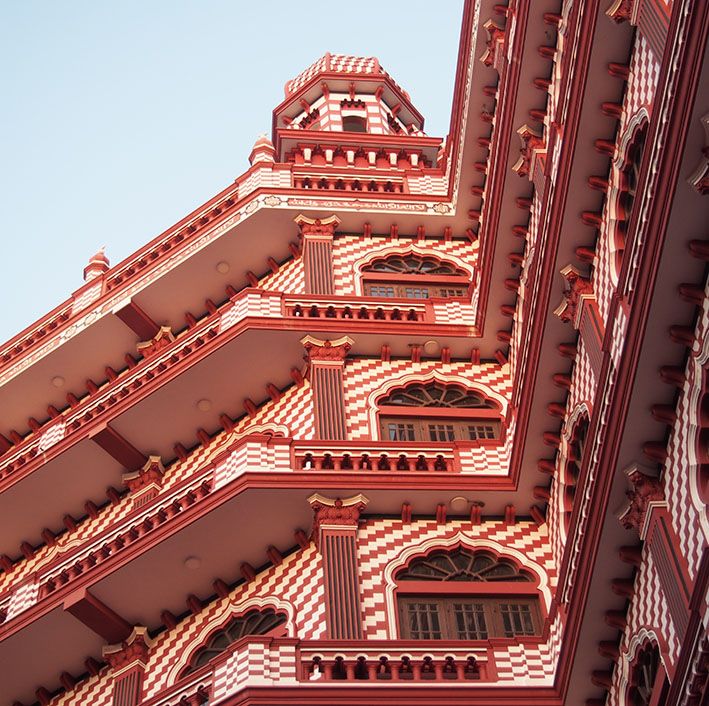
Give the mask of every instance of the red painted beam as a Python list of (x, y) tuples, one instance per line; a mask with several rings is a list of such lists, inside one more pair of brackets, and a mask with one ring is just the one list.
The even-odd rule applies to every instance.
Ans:
[(133, 470), (140, 468), (147, 462), (148, 458), (111, 427), (107, 423), (92, 433), (90, 439), (125, 467), (126, 469)]
[(154, 337), (158, 332), (160, 327), (152, 318), (135, 303), (132, 301), (121, 309), (116, 312), (116, 315), (123, 323), (134, 331), (141, 341), (147, 341)]
[(118, 643), (128, 638), (133, 630), (131, 624), (90, 593), (87, 588), (82, 588), (67, 596), (63, 603), (63, 609), (68, 612), (109, 643)]

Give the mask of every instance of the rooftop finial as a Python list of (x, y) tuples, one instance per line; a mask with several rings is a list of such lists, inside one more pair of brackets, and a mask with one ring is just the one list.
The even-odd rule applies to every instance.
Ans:
[(102, 246), (89, 260), (88, 264), (84, 269), (83, 273), (84, 277), (84, 281), (88, 282), (95, 278), (100, 276), (107, 272), (111, 264), (105, 254), (105, 246)]

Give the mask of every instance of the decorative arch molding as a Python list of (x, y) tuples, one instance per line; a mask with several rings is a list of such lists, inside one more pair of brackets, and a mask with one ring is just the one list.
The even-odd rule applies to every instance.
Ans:
[(438, 382), (445, 385), (457, 385), (469, 390), (478, 392), (499, 405), (502, 418), (506, 419), (508, 408), (508, 402), (502, 395), (483, 383), (474, 382), (456, 373), (442, 373), (437, 370), (432, 370), (425, 373), (406, 373), (390, 379), (372, 391), (367, 398), (367, 406), (369, 418), (370, 431), (373, 441), (380, 441), (379, 427), (377, 423), (378, 405), (378, 400), (389, 395), (395, 389), (416, 383)]
[(628, 119), (621, 135), (617, 138), (615, 155), (611, 162), (611, 169), (607, 202), (607, 247), (609, 251), (609, 258), (608, 262), (611, 280), (614, 286), (618, 285), (620, 271), (616, 264), (617, 253), (619, 249), (620, 228), (623, 221), (621, 199), (624, 192), (624, 171), (628, 163), (630, 149), (636, 138), (645, 127), (649, 125), (650, 118), (647, 106), (643, 106)]
[(409, 545), (388, 562), (383, 572), (386, 613), (390, 639), (398, 639), (396, 616), (397, 612), (395, 593), (398, 583), (395, 578), (398, 571), (415, 559), (427, 555), (433, 551), (451, 549), (457, 546), (462, 546), (473, 551), (486, 550), (500, 558), (509, 560), (531, 573), (537, 580), (536, 586), (544, 602), (547, 614), (551, 605), (552, 594), (548, 575), (540, 565), (531, 560), (518, 550), (505, 546), (491, 539), (468, 536), (460, 530), (448, 537), (433, 537), (418, 544)]
[(172, 665), (168, 672), (166, 684), (171, 685), (177, 682), (182, 671), (186, 668), (197, 651), (206, 644), (212, 635), (222, 629), (233, 619), (245, 614), (254, 609), (259, 610), (270, 609), (286, 614), (285, 628), (288, 637), (296, 637), (295, 609), (291, 603), (276, 597), (254, 597), (241, 601), (234, 602), (230, 601), (195, 633), (184, 647), (181, 658)]
[[(702, 318), (704, 325), (703, 338), (699, 347), (690, 355), (687, 366), (687, 378), (684, 388), (687, 392), (688, 436), (689, 443), (684, 445), (689, 471), (688, 488), (692, 504), (698, 514), (700, 525), (706, 541), (709, 541), (709, 517), (701, 486), (701, 453), (700, 449), (702, 429), (701, 410), (705, 384), (709, 378), (709, 333), (708, 329), (709, 321), (706, 311), (703, 311)], [(706, 301), (704, 305), (705, 310), (707, 306)]]
[(666, 671), (668, 666), (665, 661), (665, 657), (668, 653), (668, 646), (660, 630), (654, 627), (650, 628), (643, 626), (636, 631), (627, 641), (627, 648), (622, 651), (619, 660), (619, 674), (616, 685), (618, 700), (618, 706), (633, 706), (628, 700), (629, 688), (631, 684), (631, 671), (640, 652), (653, 643), (659, 648), (660, 664), (664, 666)]
[(572, 410), (567, 416), (564, 426), (563, 437), (567, 442), (571, 440), (573, 432), (581, 417), (585, 415), (590, 421), (591, 417), (592, 404), (588, 401), (584, 400), (585, 401), (578, 402)]
[(449, 262), (465, 272), (469, 275), (471, 286), (476, 284), (476, 269), (460, 257), (451, 253), (446, 253), (442, 256), (441, 252), (433, 248), (426, 247), (414, 242), (414, 243), (395, 245), (388, 244), (377, 249), (373, 249), (361, 258), (355, 261), (352, 266), (355, 275), (354, 280), (355, 292), (357, 296), (363, 296), (364, 289), (363, 284), (363, 270), (375, 261), (391, 256), (418, 255), (424, 257), (432, 257), (440, 261)]
[(253, 435), (259, 436), (262, 435), (271, 436), (275, 438), (286, 438), (292, 435), (289, 428), (283, 424), (269, 423), (248, 425), (243, 431), (234, 433), (232, 438), (236, 440), (247, 438)]

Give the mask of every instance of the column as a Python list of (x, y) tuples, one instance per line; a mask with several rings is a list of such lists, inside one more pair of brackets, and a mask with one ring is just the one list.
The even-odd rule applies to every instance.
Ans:
[(346, 430), (343, 377), (345, 358), (353, 343), (352, 339), (346, 336), (332, 341), (318, 339), (309, 335), (300, 340), (306, 350), (311, 384), (313, 389), (316, 439), (343, 440), (347, 439)]
[(113, 689), (112, 706), (137, 706), (142, 699), (143, 679), (148, 658), (149, 650), (153, 643), (149, 636), (147, 628), (136, 625), (129, 637), (123, 642), (104, 647), (103, 652), (104, 657), (112, 669)]
[(361, 618), (360, 589), (356, 540), (357, 530), (360, 513), (367, 507), (368, 499), (361, 494), (345, 499), (333, 499), (315, 493), (307, 499), (315, 513), (313, 533), (323, 559), (325, 587), (327, 634), (329, 639), (355, 640), (363, 638)]
[(332, 245), (335, 230), (340, 223), (340, 219), (334, 215), (324, 219), (312, 219), (300, 214), (295, 220), (301, 231), (306, 293), (315, 294), (330, 295), (334, 293), (334, 285), (332, 255)]

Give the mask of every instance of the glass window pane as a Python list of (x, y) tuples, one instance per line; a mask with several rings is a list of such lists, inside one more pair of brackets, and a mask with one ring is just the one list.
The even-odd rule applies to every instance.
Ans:
[(428, 425), (430, 440), (433, 441), (452, 441), (455, 439), (454, 428), (452, 424), (430, 424)]
[(431, 602), (423, 603), (410, 603), (406, 606), (408, 615), (410, 634), (411, 639), (441, 639), (442, 635), (440, 624), (439, 605)]
[(453, 603), (453, 610), (455, 621), (456, 635), (450, 636), (455, 639), (476, 640), (483, 639), (487, 639), (488, 635), (483, 604), (481, 603)]
[(415, 441), (414, 425), (411, 423), (405, 423), (391, 422), (387, 424), (388, 438), (391, 441)]
[(519, 635), (534, 635), (535, 631), (531, 613), (530, 606), (525, 604), (505, 603), (501, 603), (500, 608), (502, 618), (504, 634), (505, 637), (513, 637)]

